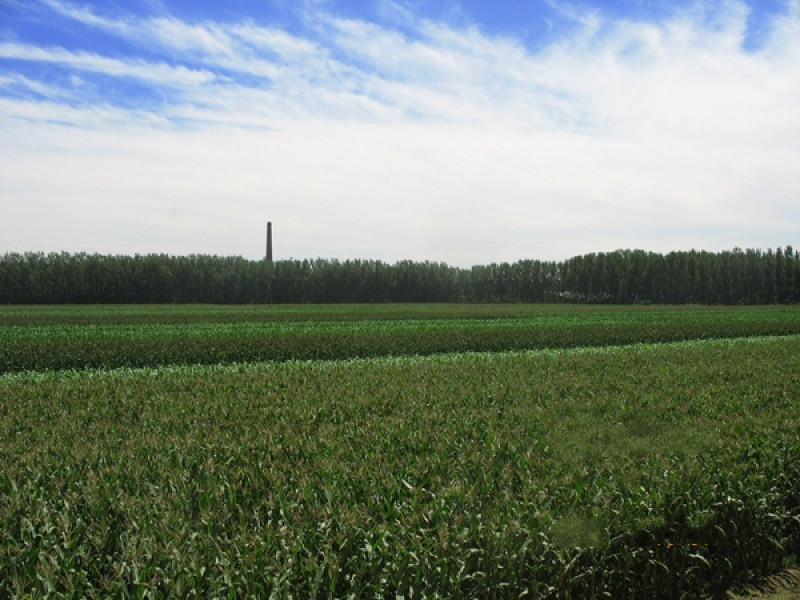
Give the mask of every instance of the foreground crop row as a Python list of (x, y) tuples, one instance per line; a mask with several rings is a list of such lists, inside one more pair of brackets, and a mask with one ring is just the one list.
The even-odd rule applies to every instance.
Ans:
[(0, 595), (43, 594), (161, 596), (265, 595), (383, 597), (400, 594), (455, 597), (668, 597), (695, 596), (754, 573), (778, 567), (787, 556), (800, 552), (800, 424), (800, 336), (579, 351), (472, 355), (75, 373), (15, 374), (0, 379)]

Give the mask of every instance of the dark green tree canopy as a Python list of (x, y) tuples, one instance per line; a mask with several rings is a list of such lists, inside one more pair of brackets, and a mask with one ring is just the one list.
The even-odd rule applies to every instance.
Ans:
[(208, 255), (173, 256), (162, 254), (119, 256), (79, 253), (7, 253), (0, 257), (0, 304), (74, 303), (313, 303), (356, 302), (552, 302), (685, 304), (751, 304), (796, 303), (800, 300), (800, 254), (789, 246), (768, 251), (735, 249), (722, 252), (691, 251), (673, 252), (665, 255), (639, 250), (626, 250), (577, 256), (560, 262), (531, 260), (477, 266), (467, 269), (452, 267), (443, 263), (402, 261), (390, 264), (375, 260), (353, 260), (319, 259), (270, 262)]

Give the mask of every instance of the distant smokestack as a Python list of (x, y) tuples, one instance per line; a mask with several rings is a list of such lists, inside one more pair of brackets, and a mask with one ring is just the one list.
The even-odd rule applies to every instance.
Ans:
[(272, 249), (272, 223), (268, 221), (266, 230), (267, 234), (266, 247), (266, 261), (272, 262), (273, 258)]

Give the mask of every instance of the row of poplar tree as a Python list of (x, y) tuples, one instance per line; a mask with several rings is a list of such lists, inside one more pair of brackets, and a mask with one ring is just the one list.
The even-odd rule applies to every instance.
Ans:
[(120, 256), (79, 253), (7, 253), (0, 257), (0, 304), (73, 303), (271, 303), (386, 302), (531, 302), (760, 304), (800, 302), (800, 253), (789, 247), (774, 250), (682, 251), (664, 255), (640, 250), (622, 250), (578, 256), (562, 261), (521, 260), (516, 262), (457, 268), (442, 263), (402, 261), (390, 264), (375, 260), (346, 260), (324, 259), (269, 262), (208, 255), (174, 256), (163, 254)]

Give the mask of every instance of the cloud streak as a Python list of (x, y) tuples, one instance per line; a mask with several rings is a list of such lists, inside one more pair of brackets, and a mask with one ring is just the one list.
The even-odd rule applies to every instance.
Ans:
[(49, 63), (54, 63), (81, 71), (87, 71), (115, 77), (128, 77), (138, 79), (151, 84), (179, 88), (184, 88), (210, 82), (215, 78), (208, 71), (195, 71), (182, 66), (173, 67), (164, 63), (150, 63), (140, 60), (131, 61), (109, 58), (86, 52), (72, 52), (59, 48), (45, 48), (22, 44), (0, 43), (0, 58)]
[[(565, 34), (533, 51), (519, 38), (487, 33), (478, 24), (458, 25), (415, 14), (409, 5), (383, 5), (384, 21), (314, 11), (304, 14), (300, 30), (281, 29), (248, 15), (234, 21), (184, 20), (174, 14), (101, 16), (89, 8), (58, 0), (39, 4), (54, 19), (66, 19), (90, 36), (99, 33), (120, 40), (120, 48), (62, 47), (32, 39), (0, 42), (0, 56), (10, 68), (0, 80), (0, 132), (8, 142), (0, 151), (0, 208), (6, 217), (0, 227), (1, 251), (34, 249), (260, 255), (264, 219), (275, 221), (278, 256), (319, 256), (432, 259), (463, 265), (524, 258), (561, 258), (584, 252), (633, 247), (658, 250), (787, 244), (800, 223), (796, 169), (800, 155), (800, 14), (797, 1), (773, 17), (758, 48), (744, 48), (751, 14), (745, 3), (731, 1), (680, 9), (660, 20), (611, 18), (598, 11), (557, 5)], [(120, 103), (95, 77), (138, 82), (136, 95)], [(98, 232), (87, 232), (85, 223), (94, 213)]]

